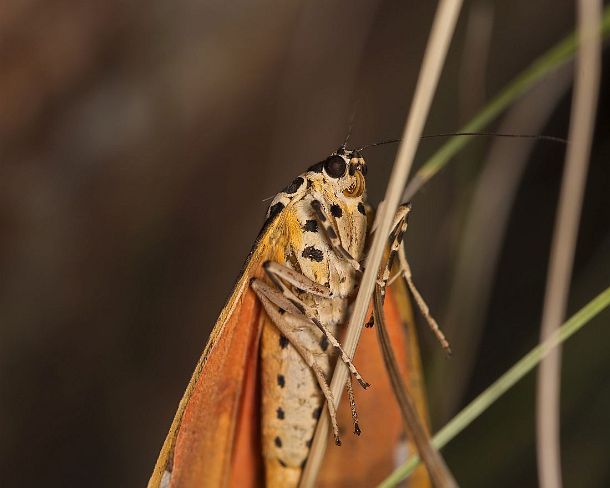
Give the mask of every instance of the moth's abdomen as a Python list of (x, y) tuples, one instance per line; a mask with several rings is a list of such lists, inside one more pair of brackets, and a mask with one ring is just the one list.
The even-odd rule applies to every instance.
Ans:
[[(279, 332), (272, 323), (266, 323), (263, 331), (262, 344), (263, 396), (262, 400), (263, 422), (262, 431), (263, 455), (265, 459), (267, 486), (277, 486), (288, 487), (297, 485), (302, 467), (306, 461), (317, 420), (322, 413), (323, 398), (314, 376), (299, 354)], [(322, 353), (320, 336), (303, 331), (300, 337), (309, 345), (308, 349), (317, 353), (318, 359), (326, 372), (330, 369), (328, 356)]]

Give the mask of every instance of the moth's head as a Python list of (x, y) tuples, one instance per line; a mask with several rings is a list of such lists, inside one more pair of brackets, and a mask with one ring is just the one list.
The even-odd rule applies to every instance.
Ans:
[(310, 171), (320, 173), (328, 187), (333, 188), (335, 193), (354, 198), (360, 197), (364, 192), (366, 187), (365, 178), (367, 171), (367, 166), (362, 156), (358, 151), (348, 150), (347, 150), (344, 144), (325, 160), (309, 168)]

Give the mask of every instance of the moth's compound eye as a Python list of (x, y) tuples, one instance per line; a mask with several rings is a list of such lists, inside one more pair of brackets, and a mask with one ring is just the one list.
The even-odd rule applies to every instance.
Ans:
[(333, 155), (328, 158), (324, 163), (324, 168), (327, 174), (331, 177), (335, 178), (339, 178), (345, 175), (346, 169), (346, 162), (341, 156), (337, 155)]

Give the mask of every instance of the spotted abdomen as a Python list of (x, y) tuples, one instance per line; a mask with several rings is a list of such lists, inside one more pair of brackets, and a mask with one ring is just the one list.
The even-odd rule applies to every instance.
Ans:
[[(301, 470), (308, 456), (311, 440), (318, 418), (322, 414), (323, 396), (310, 369), (297, 352), (270, 321), (263, 327), (262, 348), (263, 391), (262, 400), (262, 431), (263, 455), (265, 459), (267, 486), (297, 486)], [(330, 370), (329, 357), (322, 351), (329, 347), (320, 334), (303, 331), (299, 336), (312, 352), (316, 352), (319, 361), (326, 371)]]

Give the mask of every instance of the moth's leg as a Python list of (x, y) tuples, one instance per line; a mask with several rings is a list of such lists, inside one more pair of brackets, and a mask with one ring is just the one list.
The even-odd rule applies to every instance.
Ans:
[(256, 292), (259, 297), (262, 294), (275, 305), (284, 312), (289, 312), (296, 315), (302, 314), (301, 310), (298, 307), (293, 301), (260, 279), (255, 278), (251, 280), (250, 287)]
[(306, 327), (311, 327), (307, 318), (302, 315), (298, 315), (272, 302), (267, 295), (271, 292), (276, 291), (260, 280), (254, 279), (251, 283), (251, 287), (255, 292), (273, 323), (300, 355), (313, 372), (325, 398), (330, 417), (336, 444), (341, 445), (333, 396), (324, 373), (321, 367), (317, 362), (313, 353), (303, 346), (295, 332)]
[(411, 204), (403, 204), (398, 207), (395, 215), (390, 236), (391, 241), (390, 246), (390, 253), (387, 261), (378, 279), (378, 283), (381, 288), (382, 296), (385, 296), (385, 289), (388, 285), (390, 278), (390, 274), (393, 263), (398, 251), (401, 247), (402, 241), (407, 228), (407, 219), (411, 208)]
[(386, 287), (391, 285), (398, 279), (403, 275), (403, 273), (402, 269), (401, 269), (392, 276), (391, 276), (386, 285)]
[[(396, 275), (390, 279), (390, 274), (393, 263), (398, 250), (401, 246), (402, 240), (407, 227), (407, 217), (411, 208), (411, 204), (401, 204), (397, 210), (393, 222), (389, 239), (390, 241), (390, 253), (385, 265), (382, 263), (378, 274), (377, 283), (379, 285), (382, 299), (384, 299), (387, 286), (396, 279)], [(366, 329), (374, 326), (375, 322), (375, 314), (371, 313), (369, 319), (365, 324)]]
[(362, 377), (353, 364), (351, 360), (338, 341), (331, 332), (299, 298), (287, 288), (281, 280), (284, 279), (300, 290), (329, 298), (332, 294), (326, 296), (321, 293), (330, 293), (330, 290), (316, 283), (299, 273), (278, 263), (267, 261), (263, 265), (266, 272), (272, 281), (280, 291), (279, 292), (268, 287), (267, 298), (280, 307), (286, 309), (279, 303), (280, 297), (291, 302), (299, 311), (294, 314), (301, 314), (315, 324), (324, 334), (332, 346), (336, 348), (340, 353), (340, 357), (362, 387), (366, 389), (369, 385)]
[(363, 268), (357, 260), (353, 258), (349, 252), (343, 247), (337, 232), (332, 225), (321, 204), (318, 200), (314, 200), (310, 203), (314, 211), (318, 220), (322, 226), (323, 231), (331, 245), (337, 253), (347, 261), (358, 271), (362, 272)]
[(346, 384), (350, 406), (352, 419), (354, 427), (354, 433), (359, 436), (362, 432), (359, 425), (357, 412), (355, 398), (351, 379), (348, 375), (347, 379)]
[(451, 354), (451, 349), (447, 340), (436, 321), (431, 314), (428, 306), (414, 284), (410, 267), (407, 260), (404, 248), (401, 246), (399, 249), (398, 254), (401, 265), (402, 273), (413, 297), (417, 305), (425, 319), (428, 325), (442, 346), (448, 354)]
[(325, 298), (333, 298), (332, 292), (329, 288), (318, 283), (306, 277), (305, 275), (283, 265), (272, 261), (265, 261), (263, 265), (264, 270), (273, 282), (283, 293), (293, 295), (289, 298), (299, 299), (279, 280), (282, 280), (292, 285), (299, 290), (318, 296)]
[(384, 296), (386, 287), (398, 276), (390, 277), (390, 271), (394, 260), (397, 254), (400, 262), (400, 274), (404, 277), (408, 287), (414, 299), (424, 318), (437, 339), (448, 354), (452, 353), (448, 342), (435, 319), (431, 315), (429, 308), (413, 282), (411, 270), (407, 260), (406, 255), (402, 241), (407, 228), (407, 223), (408, 215), (411, 209), (410, 204), (404, 204), (399, 206), (394, 219), (393, 228), (391, 236), (392, 240), (390, 250), (390, 256), (378, 282), (381, 288), (382, 296)]

